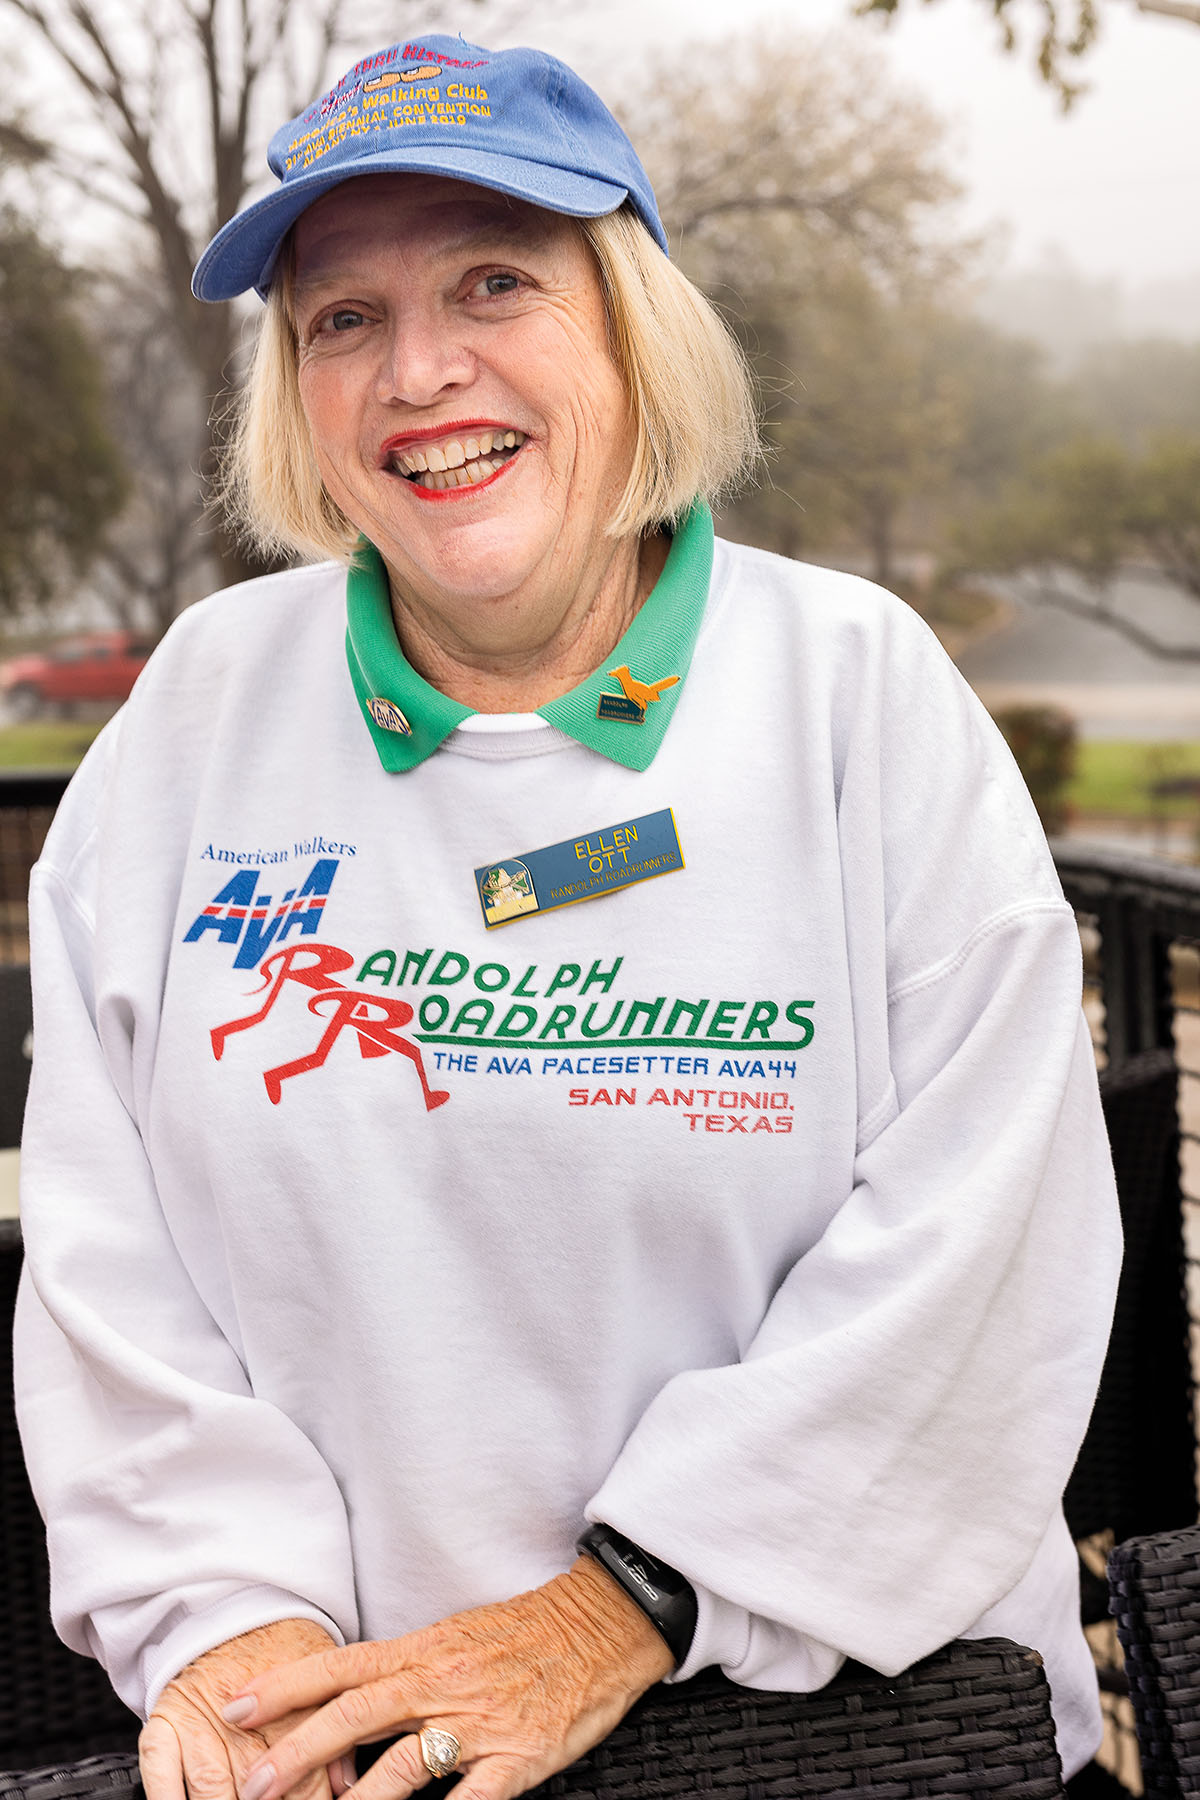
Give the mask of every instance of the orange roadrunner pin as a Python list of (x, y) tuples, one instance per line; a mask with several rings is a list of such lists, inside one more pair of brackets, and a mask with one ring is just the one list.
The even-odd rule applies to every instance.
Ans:
[(621, 665), (606, 673), (620, 682), (622, 694), (604, 694), (600, 698), (597, 710), (597, 718), (640, 724), (644, 723), (647, 707), (660, 699), (663, 692), (679, 682), (680, 677), (676, 673), (649, 683), (644, 682), (633, 676), (627, 665)]

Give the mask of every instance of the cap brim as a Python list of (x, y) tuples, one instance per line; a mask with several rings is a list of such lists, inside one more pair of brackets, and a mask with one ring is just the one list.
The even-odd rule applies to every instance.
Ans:
[(391, 173), (423, 173), (457, 178), (572, 217), (599, 217), (616, 211), (629, 195), (625, 187), (537, 162), (456, 146), (414, 148), (410, 153), (398, 150), (344, 162), (296, 177), (240, 212), (217, 233), (201, 256), (193, 275), (192, 291), (201, 301), (227, 301), (253, 288), (265, 297), (283, 238), (299, 216), (323, 194), (358, 177)]

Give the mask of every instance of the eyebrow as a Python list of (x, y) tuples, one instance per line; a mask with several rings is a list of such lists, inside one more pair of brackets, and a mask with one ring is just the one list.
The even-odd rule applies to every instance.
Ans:
[(496, 241), (520, 244), (533, 248), (540, 248), (547, 242), (551, 234), (550, 227), (530, 218), (509, 215), (501, 215), (452, 241), (446, 248), (451, 251), (469, 251)]
[[(533, 207), (522, 213), (496, 207), (488, 210), (486, 217), (473, 226), (468, 226), (438, 247), (436, 254), (445, 257), (467, 254), (496, 245), (513, 245), (535, 250), (543, 248), (552, 235), (553, 225), (549, 219), (543, 221)], [(313, 287), (338, 278), (327, 266), (305, 274), (293, 271), (291, 282), (291, 293), (298, 296)]]

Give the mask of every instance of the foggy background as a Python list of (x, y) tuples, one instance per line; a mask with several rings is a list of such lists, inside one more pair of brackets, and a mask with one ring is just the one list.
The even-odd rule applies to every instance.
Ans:
[[(1200, 140), (1200, 8), (1166, 0), (1187, 17), (1160, 17), (1130, 0), (1099, 0), (1100, 35), (1078, 59), (1061, 49), (1046, 81), (1036, 65), (1047, 0), (1005, 0), (1017, 47), (1006, 54), (990, 0), (898, 0), (893, 17), (857, 16), (852, 0), (744, 0), (734, 9), (711, 0), (450, 0), (440, 7), (290, 0), (0, 0), (0, 41), (10, 82), (0, 105), (0, 315), (10, 379), (0, 386), (0, 622), (8, 652), (49, 649), (64, 631), (119, 627), (153, 639), (195, 598), (259, 568), (213, 504), (226, 416), (243, 367), (258, 302), (201, 309), (186, 292), (189, 266), (214, 226), (270, 182), (263, 157), (268, 133), (362, 54), (396, 38), (449, 29), (494, 48), (530, 42), (572, 61), (624, 120), (655, 181), (677, 261), (718, 303), (757, 366), (770, 451), (759, 486), (721, 511), (719, 529), (783, 554), (848, 567), (889, 584), (924, 615), (998, 718), (1039, 708), (1072, 749), (1075, 786), (1052, 824), (1135, 837), (1192, 856), (1200, 794)], [(0, 759), (73, 760), (104, 710), (44, 704), (0, 670)], [(1197, 795), (1154, 800), (1153, 784), (1196, 776)], [(1060, 0), (1062, 37), (1071, 37), (1077, 0)]]

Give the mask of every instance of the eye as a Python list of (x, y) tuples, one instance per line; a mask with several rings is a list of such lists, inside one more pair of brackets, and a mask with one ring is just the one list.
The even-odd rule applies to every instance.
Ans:
[(522, 285), (521, 277), (510, 271), (497, 271), (480, 278), (471, 289), (471, 297), (481, 299), (498, 299), (518, 292)]
[(345, 337), (356, 332), (368, 323), (368, 316), (359, 308), (347, 305), (342, 305), (315, 312), (310, 323), (299, 330), (303, 348), (314, 349), (323, 341), (327, 343), (334, 337)]

